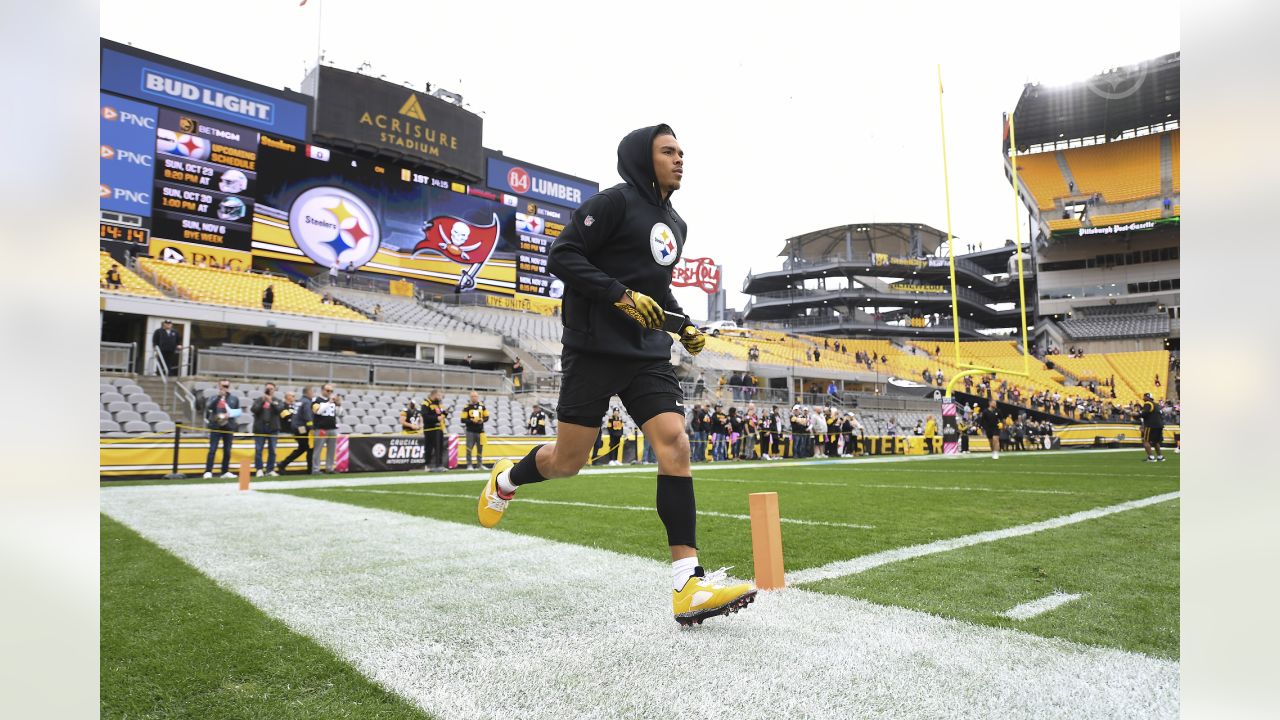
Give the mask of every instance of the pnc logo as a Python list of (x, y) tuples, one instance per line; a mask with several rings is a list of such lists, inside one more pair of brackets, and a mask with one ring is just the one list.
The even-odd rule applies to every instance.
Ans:
[(119, 115), (115, 108), (108, 106), (102, 106), (101, 111), (103, 120), (114, 121), (118, 119)]
[(113, 148), (107, 145), (100, 145), (100, 155), (101, 159), (110, 160), (115, 158), (115, 152)]
[(509, 170), (507, 177), (507, 182), (512, 191), (518, 194), (527, 193), (530, 189), (530, 178), (528, 172), (524, 169), (520, 167), (514, 167)]
[(111, 188), (105, 184), (100, 184), (100, 198), (107, 198), (112, 196), (113, 192)]

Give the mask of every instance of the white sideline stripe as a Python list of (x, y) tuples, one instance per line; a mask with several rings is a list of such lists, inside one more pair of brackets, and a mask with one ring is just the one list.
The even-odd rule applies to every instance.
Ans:
[(1083, 594), (1072, 594), (1055, 592), (1045, 597), (1018, 605), (1003, 613), (1004, 617), (1015, 620), (1026, 620), (1057, 608), (1067, 603), (1081, 598)]
[[(1076, 472), (1068, 471), (1062, 472), (1023, 470), (1005, 470), (1001, 466), (1000, 475), (1030, 475), (1061, 476), (1076, 476), (1096, 478), (1102, 480), (1111, 480), (1118, 476), (1091, 472)], [(990, 473), (994, 468), (987, 467), (983, 468), (953, 468), (945, 470), (915, 469), (903, 469), (893, 468), (880, 470), (876, 472), (899, 473), (932, 473), (953, 475), (961, 472)], [(1163, 474), (1159, 475), (1151, 474), (1124, 473), (1123, 478), (1131, 478), (1135, 477), (1169, 479), (1176, 478), (1177, 474)]]
[(797, 588), (761, 593), (755, 604), (741, 613), (682, 632), (670, 616), (669, 563), (540, 538), (279, 493), (238, 492), (234, 485), (102, 489), (101, 509), (301, 634), (311, 637), (375, 682), (442, 719), (658, 718), (676, 714), (671, 686), (677, 676), (682, 698), (711, 698), (718, 717), (770, 716), (820, 718), (1177, 718), (1180, 709), (1178, 662), (969, 623)]
[[(307, 480), (265, 480), (252, 482), (253, 489), (272, 489), (338, 487), (353, 487), (374, 485), (421, 484), (450, 483), (489, 478), (489, 472), (454, 472), (442, 475), (423, 472), (416, 474), (390, 474), (383, 476), (348, 478), (337, 476)], [(735, 462), (718, 464), (710, 463), (694, 464), (693, 471), (696, 480), (703, 472), (763, 468), (785, 468), (818, 465), (835, 466), (937, 461), (945, 462), (987, 459), (989, 454), (983, 453), (978, 455), (933, 456), (875, 456), (866, 458)], [(611, 474), (656, 474), (656, 465), (642, 465), (634, 467), (587, 467), (582, 469), (578, 475)], [(1052, 451), (1053, 456), (1072, 456), (1088, 454), (1135, 452), (1131, 449), (1090, 449), (1065, 452)], [(227, 483), (186, 483), (185, 487), (219, 485)], [(1018, 474), (1018, 470), (1007, 470), (1007, 466), (1001, 466), (1001, 474)], [(115, 488), (123, 491), (129, 487)]]
[[(630, 511), (655, 512), (655, 507), (599, 504), (575, 501), (560, 501), (530, 498), (522, 498), (514, 502), (521, 504), (535, 504)], [(370, 494), (387, 494), (447, 498), (461, 498), (474, 502), (478, 500), (478, 495), (466, 495), (424, 492), (349, 488), (320, 488), (337, 492), (348, 492)], [(827, 521), (808, 520), (782, 517), (779, 522), (806, 525), (838, 527), (857, 529), (875, 529), (875, 526)], [(711, 511), (699, 510), (696, 515), (741, 520), (751, 520), (749, 515), (734, 514)]]
[(851, 484), (850, 488), (904, 489), (946, 489), (946, 491), (969, 492), (1017, 492), (1032, 493), (1032, 495), (1079, 495), (1079, 492), (1072, 492), (1065, 489), (1030, 489), (1008, 488), (976, 488), (948, 486), (892, 486), (892, 484), (857, 484)]
[(1172, 492), (1108, 506), (1095, 508), (1049, 519), (1039, 522), (941, 540), (929, 543), (888, 550), (812, 568), (803, 569), (787, 574), (788, 582), (794, 584), (810, 583), (860, 573), (883, 565), (970, 546), (1040, 532), (1180, 498), (1180, 492)]

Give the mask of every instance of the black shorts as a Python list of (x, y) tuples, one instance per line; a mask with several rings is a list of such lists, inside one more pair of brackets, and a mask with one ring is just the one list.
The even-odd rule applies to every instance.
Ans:
[(1001, 431), (997, 428), (990, 428), (984, 427), (983, 431), (988, 440), (995, 438), (998, 439)]
[(1143, 427), (1143, 441), (1149, 444), (1157, 445), (1162, 442), (1164, 430), (1163, 426), (1158, 427)]
[(684, 415), (684, 395), (669, 360), (635, 359), (582, 352), (565, 347), (562, 356), (563, 373), (557, 411), (559, 422), (598, 428), (608, 410), (611, 396), (617, 395), (637, 425), (641, 426), (660, 413), (672, 412)]

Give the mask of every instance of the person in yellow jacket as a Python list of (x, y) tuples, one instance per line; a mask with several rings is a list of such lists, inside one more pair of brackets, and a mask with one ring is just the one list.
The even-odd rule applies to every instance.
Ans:
[(927, 454), (933, 454), (933, 438), (936, 437), (938, 428), (936, 418), (931, 415), (927, 418), (924, 430), (924, 442)]

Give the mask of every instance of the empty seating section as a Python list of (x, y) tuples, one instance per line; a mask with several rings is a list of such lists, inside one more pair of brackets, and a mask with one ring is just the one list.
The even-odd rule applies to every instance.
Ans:
[(1153, 302), (1138, 302), (1112, 305), (1097, 305), (1078, 308), (1078, 312), (1083, 316), (1094, 317), (1109, 315), (1129, 315), (1150, 312), (1157, 304)]
[[(1166, 398), (1169, 358), (1169, 352), (1165, 350), (1087, 355), (1079, 359), (1066, 356), (1054, 357), (1053, 361), (1080, 381), (1095, 381), (1102, 383), (1115, 376), (1116, 401), (1126, 403), (1139, 401), (1144, 393), (1149, 392), (1158, 399)], [(1161, 385), (1157, 388), (1154, 380), (1159, 377)], [(1100, 386), (1100, 392), (1107, 392)]]
[(1030, 190), (1035, 199), (1040, 210), (1047, 211), (1054, 209), (1056, 199), (1070, 194), (1069, 188), (1057, 161), (1057, 153), (1053, 152), (1019, 155), (1017, 159), (1017, 168), (1019, 176)]
[(127, 267), (118, 263), (107, 253), (100, 250), (100, 281), (104, 282), (107, 273), (112, 264), (116, 264), (121, 277), (122, 286), (118, 288), (102, 288), (109, 291), (127, 293), (157, 297), (163, 297), (163, 294)]
[(322, 296), (304, 288), (286, 278), (274, 278), (248, 273), (164, 262), (142, 257), (138, 262), (143, 271), (153, 275), (162, 286), (171, 288), (183, 297), (194, 301), (251, 308), (262, 308), (262, 294), (268, 286), (273, 286), (274, 298), (273, 311), (357, 321), (367, 321), (366, 317), (344, 306), (322, 302)]
[(1101, 339), (1135, 337), (1150, 337), (1167, 336), (1171, 330), (1170, 318), (1164, 313), (1138, 313), (1140, 314), (1106, 315), (1088, 317), (1070, 318), (1060, 321), (1059, 325), (1066, 334), (1075, 339)]
[(1110, 203), (1124, 202), (1159, 196), (1161, 188), (1160, 167), (1160, 135), (1149, 135), (1097, 145), (1066, 150), (1062, 152), (1076, 184), (1076, 194), (1100, 193), (1104, 201)]
[(100, 434), (106, 437), (126, 437), (130, 435), (146, 433), (164, 433), (172, 431), (175, 425), (171, 417), (140, 387), (129, 377), (100, 376)]
[(1064, 219), (1049, 219), (1047, 223), (1051, 231), (1072, 230), (1082, 227), (1081, 221), (1076, 218), (1068, 218)]
[(380, 306), (381, 312), (380, 321), (384, 322), (418, 326), (453, 332), (469, 332), (478, 329), (464, 321), (441, 312), (437, 309), (423, 306), (416, 301), (385, 294), (367, 292), (342, 288), (335, 288), (330, 291), (332, 295), (373, 317), (375, 308)]
[(1173, 193), (1180, 194), (1180, 131), (1174, 130), (1170, 135), (1172, 154), (1172, 163), (1171, 168)]
[(479, 306), (455, 306), (433, 303), (432, 307), (444, 314), (486, 331), (517, 338), (524, 349), (540, 355), (558, 355), (561, 350), (562, 325), (559, 318), (531, 312)]
[(1134, 223), (1160, 219), (1163, 211), (1159, 208), (1104, 215), (1097, 215), (1091, 216), (1091, 223), (1096, 227), (1111, 225)]

